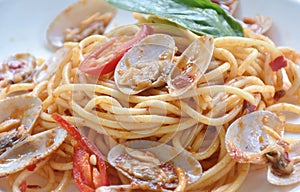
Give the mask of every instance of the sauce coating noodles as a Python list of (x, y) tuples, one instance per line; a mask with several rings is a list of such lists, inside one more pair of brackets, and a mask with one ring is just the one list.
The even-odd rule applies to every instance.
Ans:
[[(204, 171), (202, 177), (192, 185), (186, 185), (183, 170), (177, 169), (176, 173), (179, 177), (177, 191), (236, 191), (242, 184), (250, 169), (250, 164), (240, 164), (232, 160), (226, 150), (224, 140), (227, 128), (237, 118), (254, 110), (266, 110), (276, 113), (284, 122), (285, 131), (300, 133), (299, 126), (285, 121), (282, 110), (292, 112), (300, 115), (300, 107), (296, 105), (300, 100), (300, 94), (299, 53), (289, 48), (277, 47), (268, 37), (256, 34), (244, 28), (245, 37), (223, 37), (214, 39), (213, 58), (210, 63), (207, 70), (195, 87), (182, 96), (178, 97), (171, 97), (165, 86), (155, 87), (136, 95), (126, 95), (119, 91), (115, 84), (112, 72), (99, 78), (85, 74), (78, 69), (82, 61), (100, 45), (107, 41), (114, 34), (96, 35), (89, 36), (78, 43), (66, 43), (69, 52), (60, 64), (54, 76), (37, 84), (31, 83), (22, 83), (11, 85), (1, 90), (0, 98), (4, 99), (15, 91), (30, 91), (30, 94), (38, 96), (43, 102), (43, 110), (33, 131), (35, 133), (58, 126), (51, 117), (51, 113), (59, 113), (71, 123), (75, 125), (98, 147), (102, 154), (106, 157), (110, 149), (119, 143), (134, 139), (146, 139), (170, 144), (180, 150), (184, 150), (192, 154), (201, 164)], [(25, 169), (8, 177), (14, 191), (18, 191), (20, 185), (34, 173), (48, 179), (47, 183), (43, 185), (32, 184), (30, 190), (35, 191), (63, 191), (72, 179), (72, 165), (73, 148), (75, 141), (68, 136), (63, 144), (51, 155), (37, 164), (33, 171)], [(107, 163), (110, 184), (127, 184), (128, 180)], [(287, 59), (287, 66), (277, 71), (272, 71), (269, 63), (282, 54)], [(135, 30), (134, 25), (119, 33), (125, 34), (130, 38)], [(284, 97), (292, 98), (296, 103), (289, 103), (279, 99), (284, 93)]]

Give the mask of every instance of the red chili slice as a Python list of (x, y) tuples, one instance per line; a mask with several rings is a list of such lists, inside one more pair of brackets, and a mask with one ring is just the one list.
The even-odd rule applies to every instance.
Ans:
[[(109, 182), (106, 169), (106, 165), (102, 155), (98, 149), (93, 143), (88, 140), (88, 138), (81, 134), (76, 127), (68, 122), (58, 114), (52, 114), (52, 118), (63, 128), (77, 141), (77, 143), (74, 148), (73, 167), (73, 172), (75, 181), (80, 191), (84, 192), (88, 192), (93, 191), (97, 188), (101, 186), (108, 186)], [(89, 161), (89, 157), (94, 154), (96, 157), (97, 165), (92, 167)], [(94, 169), (97, 169), (97, 174), (96, 172)]]

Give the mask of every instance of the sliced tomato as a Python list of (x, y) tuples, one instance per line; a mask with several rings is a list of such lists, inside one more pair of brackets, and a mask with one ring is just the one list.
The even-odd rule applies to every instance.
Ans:
[[(147, 25), (143, 25), (140, 31), (136, 33), (135, 37), (132, 39), (122, 43), (118, 42), (121, 38), (116, 38), (109, 41), (103, 44), (92, 53), (84, 59), (82, 63), (80, 64), (79, 69), (84, 72), (93, 75), (97, 75), (97, 76), (106, 74), (110, 72), (114, 71), (115, 68), (117, 64), (126, 52), (138, 42), (140, 41), (148, 35), (152, 34), (153, 33), (153, 29)], [(102, 58), (100, 59), (98, 61), (98, 58)]]
[[(52, 114), (52, 118), (74, 138), (77, 142), (74, 148), (73, 166), (73, 172), (75, 181), (80, 191), (85, 192), (93, 191), (97, 188), (101, 186), (108, 186), (109, 182), (106, 169), (106, 165), (102, 155), (98, 149), (93, 143), (89, 141), (87, 137), (81, 134), (76, 127), (68, 122), (58, 114)], [(94, 154), (97, 160), (97, 165), (92, 167), (89, 161), (89, 157)], [(96, 171), (93, 169), (96, 169), (98, 173), (93, 173)]]

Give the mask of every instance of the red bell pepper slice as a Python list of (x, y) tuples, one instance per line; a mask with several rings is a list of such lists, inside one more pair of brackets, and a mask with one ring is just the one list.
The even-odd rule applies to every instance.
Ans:
[[(109, 182), (106, 169), (106, 165), (103, 157), (101, 153), (98, 149), (93, 143), (89, 141), (87, 137), (81, 134), (76, 127), (68, 122), (58, 114), (54, 113), (56, 114), (52, 114), (52, 118), (74, 138), (77, 142), (74, 148), (73, 166), (73, 172), (75, 181), (80, 191), (85, 192), (93, 191), (97, 188), (101, 186), (108, 186)], [(89, 161), (89, 157), (94, 154), (97, 160), (97, 165), (93, 167), (92, 166)], [(97, 174), (93, 173), (97, 171), (99, 172)]]
[[(147, 25), (143, 25), (140, 31), (136, 33), (135, 37), (132, 39), (122, 43), (121, 43), (117, 41), (121, 39), (120, 38), (116, 38), (109, 41), (103, 44), (83, 60), (78, 69), (88, 74), (95, 75), (100, 76), (98, 75), (103, 75), (113, 71), (118, 63), (126, 52), (130, 49), (137, 43), (143, 39), (147, 36), (153, 33), (153, 29)], [(101, 62), (100, 63), (98, 59), (96, 58), (101, 58)]]

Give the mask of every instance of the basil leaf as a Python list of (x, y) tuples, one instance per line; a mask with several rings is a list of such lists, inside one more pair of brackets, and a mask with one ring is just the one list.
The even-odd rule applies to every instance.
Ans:
[(210, 0), (190, 0), (186, 1), (182, 0), (174, 0), (175, 2), (188, 5), (193, 7), (197, 7), (205, 9), (206, 8), (208, 8), (216, 10), (218, 14), (223, 16), (223, 18), (227, 21), (231, 28), (235, 30), (237, 34), (237, 36), (243, 36), (243, 29), (241, 24), (231, 15), (223, 9), (218, 5), (214, 3)]
[(243, 36), (243, 30), (241, 25), (231, 16), (217, 5), (214, 4), (208, 0), (185, 0), (187, 1), (179, 0), (105, 0), (109, 3), (119, 8), (124, 9), (130, 11), (159, 16), (177, 24), (198, 34), (207, 34), (212, 35), (217, 37), (224, 36)]

